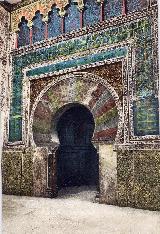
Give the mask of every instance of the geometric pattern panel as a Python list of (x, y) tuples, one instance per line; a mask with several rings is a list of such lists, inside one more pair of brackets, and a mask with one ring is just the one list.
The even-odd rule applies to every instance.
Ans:
[(58, 62), (55, 64), (53, 64), (45, 66), (38, 67), (30, 70), (26, 72), (26, 74), (28, 77), (32, 76), (37, 76), (48, 73), (60, 71), (69, 68), (73, 68), (77, 66), (78, 65), (85, 65), (93, 63), (102, 61), (105, 59), (111, 59), (119, 57), (123, 57), (126, 55), (127, 51), (125, 47), (123, 48), (118, 48), (113, 51), (114, 50), (108, 50), (101, 53), (94, 54), (78, 58), (65, 61)]

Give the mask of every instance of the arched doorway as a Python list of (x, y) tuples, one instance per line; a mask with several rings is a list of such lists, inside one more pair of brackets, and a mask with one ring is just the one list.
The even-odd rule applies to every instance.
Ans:
[[(116, 156), (113, 151), (114, 144), (121, 143), (121, 139), (123, 138), (122, 107), (118, 95), (112, 87), (104, 80), (97, 76), (86, 73), (80, 75), (76, 74), (76, 77), (72, 74), (60, 77), (60, 80), (51, 82), (48, 86), (45, 87), (36, 100), (36, 101), (31, 112), (31, 125), (30, 123), (31, 136), (30, 140), (32, 145), (38, 151), (34, 154), (38, 158), (44, 159), (42, 166), (43, 168), (42, 181), (46, 185), (41, 187), (39, 181), (36, 181), (38, 189), (40, 186), (43, 190), (42, 194), (46, 193), (45, 196), (53, 197), (57, 197), (57, 185), (58, 167), (58, 154), (62, 149), (60, 141), (63, 130), (58, 130), (58, 121), (63, 126), (63, 116), (73, 107), (79, 107), (76, 112), (80, 113), (80, 107), (84, 107), (86, 111), (90, 113), (85, 115), (83, 111), (83, 116), (91, 116), (92, 121), (89, 123), (96, 123), (92, 125), (94, 132), (92, 139), (92, 141), (98, 150), (99, 163), (98, 167), (99, 171), (98, 186), (99, 196), (101, 201), (107, 200), (111, 197), (115, 202), (116, 180)], [(70, 186), (68, 182), (66, 186)], [(71, 187), (67, 187), (67, 191)]]
[(95, 125), (93, 116), (89, 110), (85, 106), (78, 104), (74, 104), (67, 107), (62, 108), (61, 111), (62, 113), (58, 119), (56, 126), (56, 129), (60, 144), (56, 153), (57, 161), (57, 184), (59, 190), (64, 187), (83, 186), (98, 186), (98, 177), (99, 172), (98, 167), (99, 167), (98, 158), (97, 152), (91, 141), (93, 134)]

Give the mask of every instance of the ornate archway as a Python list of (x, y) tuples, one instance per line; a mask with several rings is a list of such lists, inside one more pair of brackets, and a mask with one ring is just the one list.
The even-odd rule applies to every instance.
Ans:
[(56, 112), (65, 105), (73, 103), (78, 103), (83, 105), (87, 107), (91, 112), (94, 118), (95, 122), (95, 129), (92, 141), (97, 142), (102, 141), (119, 142), (122, 135), (122, 105), (117, 94), (113, 88), (106, 81), (95, 75), (87, 73), (74, 73), (72, 74), (62, 76), (55, 81), (55, 80), (45, 87), (41, 92), (35, 102), (32, 109), (30, 119), (30, 140), (32, 146), (43, 146), (50, 145), (53, 147), (58, 144), (56, 133), (51, 132), (53, 122), (52, 117), (55, 116)]
[[(47, 86), (44, 89), (39, 95), (33, 106), (31, 113), (30, 129), (31, 133), (30, 137), (31, 145), (35, 147), (47, 147), (48, 151), (48, 170), (47, 187), (51, 189), (52, 193), (56, 194), (57, 185), (56, 176), (56, 151), (59, 144), (58, 134), (56, 129), (57, 123), (61, 115), (65, 112), (67, 107), (71, 105), (82, 105), (90, 111), (93, 117), (95, 124), (95, 130), (92, 138), (92, 142), (99, 152), (99, 148), (100, 147), (106, 145), (113, 145), (121, 140), (122, 134), (122, 106), (117, 94), (113, 88), (105, 81), (99, 77), (88, 73), (75, 73), (62, 76), (52, 82)], [(105, 151), (100, 149), (99, 155), (100, 155), (99, 163), (100, 171), (100, 194), (104, 187), (104, 172), (102, 173), (106, 166), (103, 161)], [(112, 176), (116, 177), (112, 170)], [(114, 164), (114, 171), (116, 166)], [(115, 182), (113, 186), (115, 188)]]

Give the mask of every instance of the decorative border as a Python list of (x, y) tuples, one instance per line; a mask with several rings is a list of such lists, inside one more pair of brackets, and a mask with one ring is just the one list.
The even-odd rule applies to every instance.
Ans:
[[(34, 76), (28, 77), (26, 72), (37, 67), (53, 64), (53, 61), (46, 63), (45, 62), (40, 64), (31, 65), (27, 67), (22, 70), (24, 79), (23, 82), (23, 87), (24, 85), (23, 92), (23, 108), (22, 117), (23, 115), (22, 124), (23, 127), (22, 130), (23, 141), (22, 139), (23, 144), (24, 144), (28, 145), (29, 143), (28, 132), (27, 134), (29, 128), (27, 122), (30, 122), (25, 120), (30, 117), (24, 118), (28, 112), (27, 116), (29, 116), (29, 106), (28, 97), (30, 97), (30, 81), (32, 80), (39, 79), (39, 78), (43, 79), (46, 77), (51, 77), (55, 75), (63, 75), (62, 79), (72, 76), (74, 76), (69, 73), (79, 74), (81, 71), (83, 75), (85, 78), (84, 74), (83, 69), (100, 66), (101, 65), (113, 63), (120, 61), (122, 61), (123, 67), (125, 63), (126, 65), (126, 60), (123, 56), (118, 58), (116, 56), (116, 58), (104, 60), (103, 61), (89, 64), (80, 66), (76, 68), (75, 67), (67, 69), (64, 69), (57, 72), (43, 74), (39, 76)], [(109, 85), (107, 81), (103, 81), (103, 79), (99, 77), (92, 74), (89, 74), (89, 78), (95, 79), (95, 77), (98, 83), (100, 79), (103, 86), (109, 87), (110, 86), (110, 90), (114, 89)], [(96, 54), (105, 50), (105, 48), (106, 47), (96, 50), (94, 49), (88, 52), (83, 52), (83, 55), (89, 55), (91, 52), (91, 54), (95, 53)], [(121, 44), (121, 48), (125, 48), (127, 49), (130, 44), (131, 43), (127, 42)], [(75, 55), (72, 58), (76, 59), (82, 56), (82, 54), (79, 53)], [(106, 48), (107, 49), (109, 50), (115, 48), (115, 46), (111, 46)], [(54, 63), (56, 63), (62, 59), (58, 59), (55, 61), (54, 59)], [(59, 79), (56, 78), (56, 81), (51, 82), (53, 83), (57, 83)], [(116, 133), (118, 134), (117, 141), (118, 142), (120, 134)], [(122, 82), (126, 83), (126, 80)], [(61, 79), (61, 77), (60, 76), (60, 81)], [(127, 87), (127, 86), (128, 85), (124, 86)], [(79, 73), (74, 73), (77, 72)], [(16, 142), (19, 143), (21, 142)]]
[[(94, 67), (108, 63), (112, 63), (121, 60), (125, 57), (128, 52), (128, 49), (132, 43), (132, 40), (128, 40), (122, 43), (118, 43), (110, 46), (105, 46), (101, 47), (98, 49), (94, 49), (87, 51), (76, 53), (71, 56), (65, 56), (60, 58), (62, 59), (55, 59), (55, 60), (42, 63), (37, 63), (33, 65), (30, 65), (22, 70), (23, 74), (29, 78), (30, 80), (34, 79), (38, 79), (55, 75), (58, 75), (77, 70), (85, 69), (88, 67)], [(117, 49), (117, 51), (119, 50), (121, 55), (115, 57), (113, 54), (111, 58), (104, 59), (106, 58), (104, 58), (99, 61), (86, 63), (86, 65), (73, 66), (72, 68), (59, 69), (58, 71), (44, 72), (37, 74), (37, 75), (33, 73), (38, 69), (44, 68), (48, 68), (53, 65), (59, 64), (60, 63), (64, 63), (70, 61), (76, 61), (83, 58), (86, 59), (91, 57), (89, 56), (96, 56), (100, 54), (103, 54), (103, 58), (106, 52), (110, 53), (112, 50), (115, 54)]]

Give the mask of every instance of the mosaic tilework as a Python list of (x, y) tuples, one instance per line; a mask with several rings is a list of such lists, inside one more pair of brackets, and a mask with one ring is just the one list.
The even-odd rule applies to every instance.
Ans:
[(19, 114), (19, 116), (10, 117), (9, 126), (10, 131), (9, 134), (9, 141), (13, 142), (17, 141), (21, 141), (22, 139), (22, 118)]
[(33, 76), (38, 76), (42, 74), (58, 71), (68, 68), (76, 67), (80, 65), (84, 65), (96, 62), (102, 61), (105, 59), (109, 59), (119, 57), (123, 57), (125, 56), (127, 51), (126, 48), (116, 48), (118, 49), (108, 51), (87, 56), (76, 59), (61, 62), (47, 66), (33, 69), (29, 71), (28, 70), (26, 74), (28, 77)]
[[(10, 115), (9, 128), (13, 130), (9, 132), (9, 140), (12, 141), (21, 141), (22, 139), (22, 118), (21, 114), (22, 110), (22, 101), (21, 97), (22, 93), (22, 72), (20, 67), (22, 65), (22, 61), (20, 60), (19, 60), (17, 64), (15, 72), (15, 76), (13, 78), (12, 100)], [(19, 63), (20, 66), (18, 66), (18, 63)]]
[(85, 69), (86, 72), (95, 74), (107, 81), (114, 89), (118, 95), (121, 102), (122, 102), (123, 89), (122, 72), (122, 62), (116, 62), (114, 63), (108, 64), (95, 67)]
[[(114, 63), (102, 65), (100, 66), (83, 69), (83, 72), (86, 72), (91, 74), (95, 74), (100, 77), (101, 77), (105, 80), (114, 88), (116, 92), (119, 96), (122, 103), (123, 86), (122, 81), (122, 63), (120, 62), (116, 62), (118, 63)], [(32, 107), (36, 99), (41, 91), (50, 83), (58, 77), (54, 76), (53, 77), (49, 77), (44, 79), (41, 79), (31, 80), (30, 97), (31, 101), (30, 102), (30, 109), (32, 109)], [(95, 96), (95, 100), (92, 105), (92, 103), (90, 103), (90, 107), (91, 106), (95, 103), (97, 96)]]
[[(136, 49), (135, 47), (136, 52), (135, 56), (136, 64), (136, 72), (137, 73), (133, 74), (136, 84), (136, 91), (138, 96), (142, 96), (145, 97), (149, 96), (154, 95), (154, 93), (155, 87), (154, 89), (155, 84), (153, 78), (153, 65), (152, 48), (151, 27), (148, 25), (146, 25), (150, 22), (145, 22), (142, 29), (137, 29), (135, 32), (135, 37), (138, 37), (136, 43)], [(145, 32), (141, 33), (144, 28)]]
[(158, 99), (154, 97), (152, 97), (150, 98), (140, 99), (134, 103), (134, 121), (135, 131), (135, 135), (139, 136), (146, 135), (146, 133), (150, 135), (157, 135), (159, 134), (159, 130), (157, 124), (157, 122), (159, 122), (158, 108), (159, 104), (158, 103)]
[[(43, 14), (46, 21), (48, 20), (48, 12), (50, 8), (51, 10), (52, 5), (55, 4), (59, 11), (59, 16), (64, 16), (66, 13), (66, 8), (70, 4), (69, 0), (62, 1), (58, 0), (50, 1), (52, 0), (39, 0), (35, 2), (31, 1), (30, 5), (27, 5), (30, 3), (23, 4), (23, 2), (17, 6), (20, 9), (16, 9), (16, 6), (17, 5), (13, 6), (14, 11), (12, 13), (12, 29), (13, 31), (17, 31), (18, 24), (20, 21), (22, 16), (25, 16), (28, 21), (30, 26), (32, 25), (32, 20), (36, 11), (38, 10)], [(87, 11), (88, 15), (85, 13), (84, 18), (85, 23), (84, 26), (87, 24), (91, 24), (99, 21), (100, 19), (100, 0), (78, 0), (74, 1), (78, 4), (78, 7), (81, 11), (86, 9), (86, 13)], [(112, 17), (118, 16), (122, 14), (122, 1), (116, 0), (104, 0), (105, 14), (105, 19)], [(149, 3), (149, 1), (145, 0), (126, 0), (127, 4), (128, 12), (131, 12), (137, 10), (142, 10), (142, 9), (147, 7)], [(151, 4), (154, 4), (155, 0), (153, 0)], [(95, 21), (92, 20), (94, 19)]]
[(127, 11), (130, 12), (141, 10), (144, 8), (146, 8), (148, 4), (148, 1), (146, 0), (127, 0)]
[[(20, 21), (22, 16), (25, 16), (28, 21), (29, 25), (32, 26), (32, 20), (34, 16), (36, 11), (40, 11), (46, 19), (47, 22), (48, 18), (48, 13), (52, 6), (52, 5), (56, 4), (57, 7), (60, 11), (60, 15), (64, 15), (65, 13), (64, 8), (68, 5), (69, 1), (67, 0), (53, 0), (55, 1), (49, 0), (41, 0), (32, 2), (28, 6), (28, 2), (25, 6), (25, 4), (21, 7), (19, 9), (15, 9), (14, 10), (11, 15), (11, 26), (13, 31), (17, 31), (18, 24)], [(14, 5), (13, 7), (14, 9)], [(16, 8), (16, 5), (15, 7)]]
[[(31, 79), (40, 75), (44, 79), (31, 80), (31, 102), (35, 105), (35, 100), (39, 94), (46, 86), (52, 82), (54, 83), (50, 89), (45, 92), (38, 104), (34, 116), (34, 120), (30, 117), (29, 121), (34, 121), (33, 130), (36, 143), (41, 144), (45, 143), (45, 148), (36, 148), (33, 154), (28, 148), (21, 145), (10, 148), (9, 143), (6, 147), (6, 150), (3, 155), (3, 191), (9, 194), (42, 196), (46, 197), (47, 183), (47, 158), (50, 141), (52, 140), (51, 130), (53, 114), (62, 106), (69, 102), (81, 102), (89, 107), (94, 115), (96, 126), (96, 130), (94, 136), (98, 146), (102, 144), (104, 148), (99, 151), (101, 159), (100, 171), (101, 181), (100, 183), (101, 191), (100, 197), (102, 202), (110, 204), (117, 204), (121, 206), (130, 206), (147, 209), (156, 210), (160, 210), (159, 182), (160, 158), (158, 139), (159, 131), (157, 89), (156, 77), (154, 63), (156, 58), (155, 54), (156, 46), (155, 31), (156, 23), (153, 26), (152, 11), (148, 10), (148, 16), (143, 18), (143, 13), (134, 13), (139, 15), (139, 19), (134, 18), (129, 18), (125, 21), (117, 21), (113, 26), (109, 22), (100, 24), (99, 28), (94, 27), (90, 27), (85, 31), (87, 35), (81, 36), (74, 31), (71, 40), (66, 39), (66, 35), (62, 38), (63, 42), (59, 43), (55, 40), (47, 41), (48, 45), (44, 49), (45, 42), (41, 43), (39, 47), (35, 45), (31, 47), (34, 51), (30, 51), (24, 48), (13, 53), (12, 98), (10, 116), (10, 138), (12, 142), (22, 139), (21, 121), (24, 116), (22, 110), (24, 103), (22, 105), (22, 85), (26, 66)], [(120, 98), (121, 102), (118, 107), (122, 105), (124, 108), (124, 123), (129, 110), (134, 118), (134, 133), (139, 137), (135, 138), (138, 142), (126, 141), (122, 140), (120, 145), (113, 144), (117, 152), (118, 163), (115, 155), (112, 162), (108, 157), (109, 149), (107, 149), (108, 145), (100, 140), (114, 141), (117, 131), (117, 125), (118, 121), (117, 108), (110, 92), (103, 83), (99, 82), (90, 75), (88, 80), (87, 74), (85, 81), (75, 74), (84, 72), (98, 75), (100, 79), (106, 80), (116, 91)], [(126, 46), (127, 52), (127, 57), (116, 66), (116, 63), (108, 65), (103, 63), (105, 58), (114, 58), (120, 56), (126, 56), (126, 53), (118, 55), (117, 51), (129, 44), (131, 48)], [(70, 62), (74, 62), (73, 66), (77, 72), (72, 73), (65, 70)], [(81, 70), (81, 63), (76, 67), (74, 59), (81, 59), (85, 64)], [(48, 70), (43, 70), (44, 67), (52, 72), (56, 70), (53, 77), (47, 77)], [(127, 130), (123, 135), (129, 136), (129, 119), (127, 124)], [(107, 47), (114, 44), (113, 51)], [(39, 66), (43, 67), (42, 71), (36, 70)], [(51, 178), (56, 189), (55, 178)], [(62, 76), (67, 77), (63, 80), (58, 80)], [(128, 77), (132, 79), (127, 80), (128, 85), (126, 88), (126, 80)], [(91, 63), (96, 63), (96, 67), (93, 68)], [(130, 101), (132, 108), (127, 109)], [(124, 64), (127, 59), (128, 67)], [(105, 57), (108, 52), (110, 57)], [(92, 58), (88, 55), (94, 54)], [(94, 58), (99, 59), (97, 63)], [(143, 139), (141, 136), (147, 136)], [(57, 73), (61, 70), (61, 74)], [(72, 79), (68, 78), (72, 75)]]

